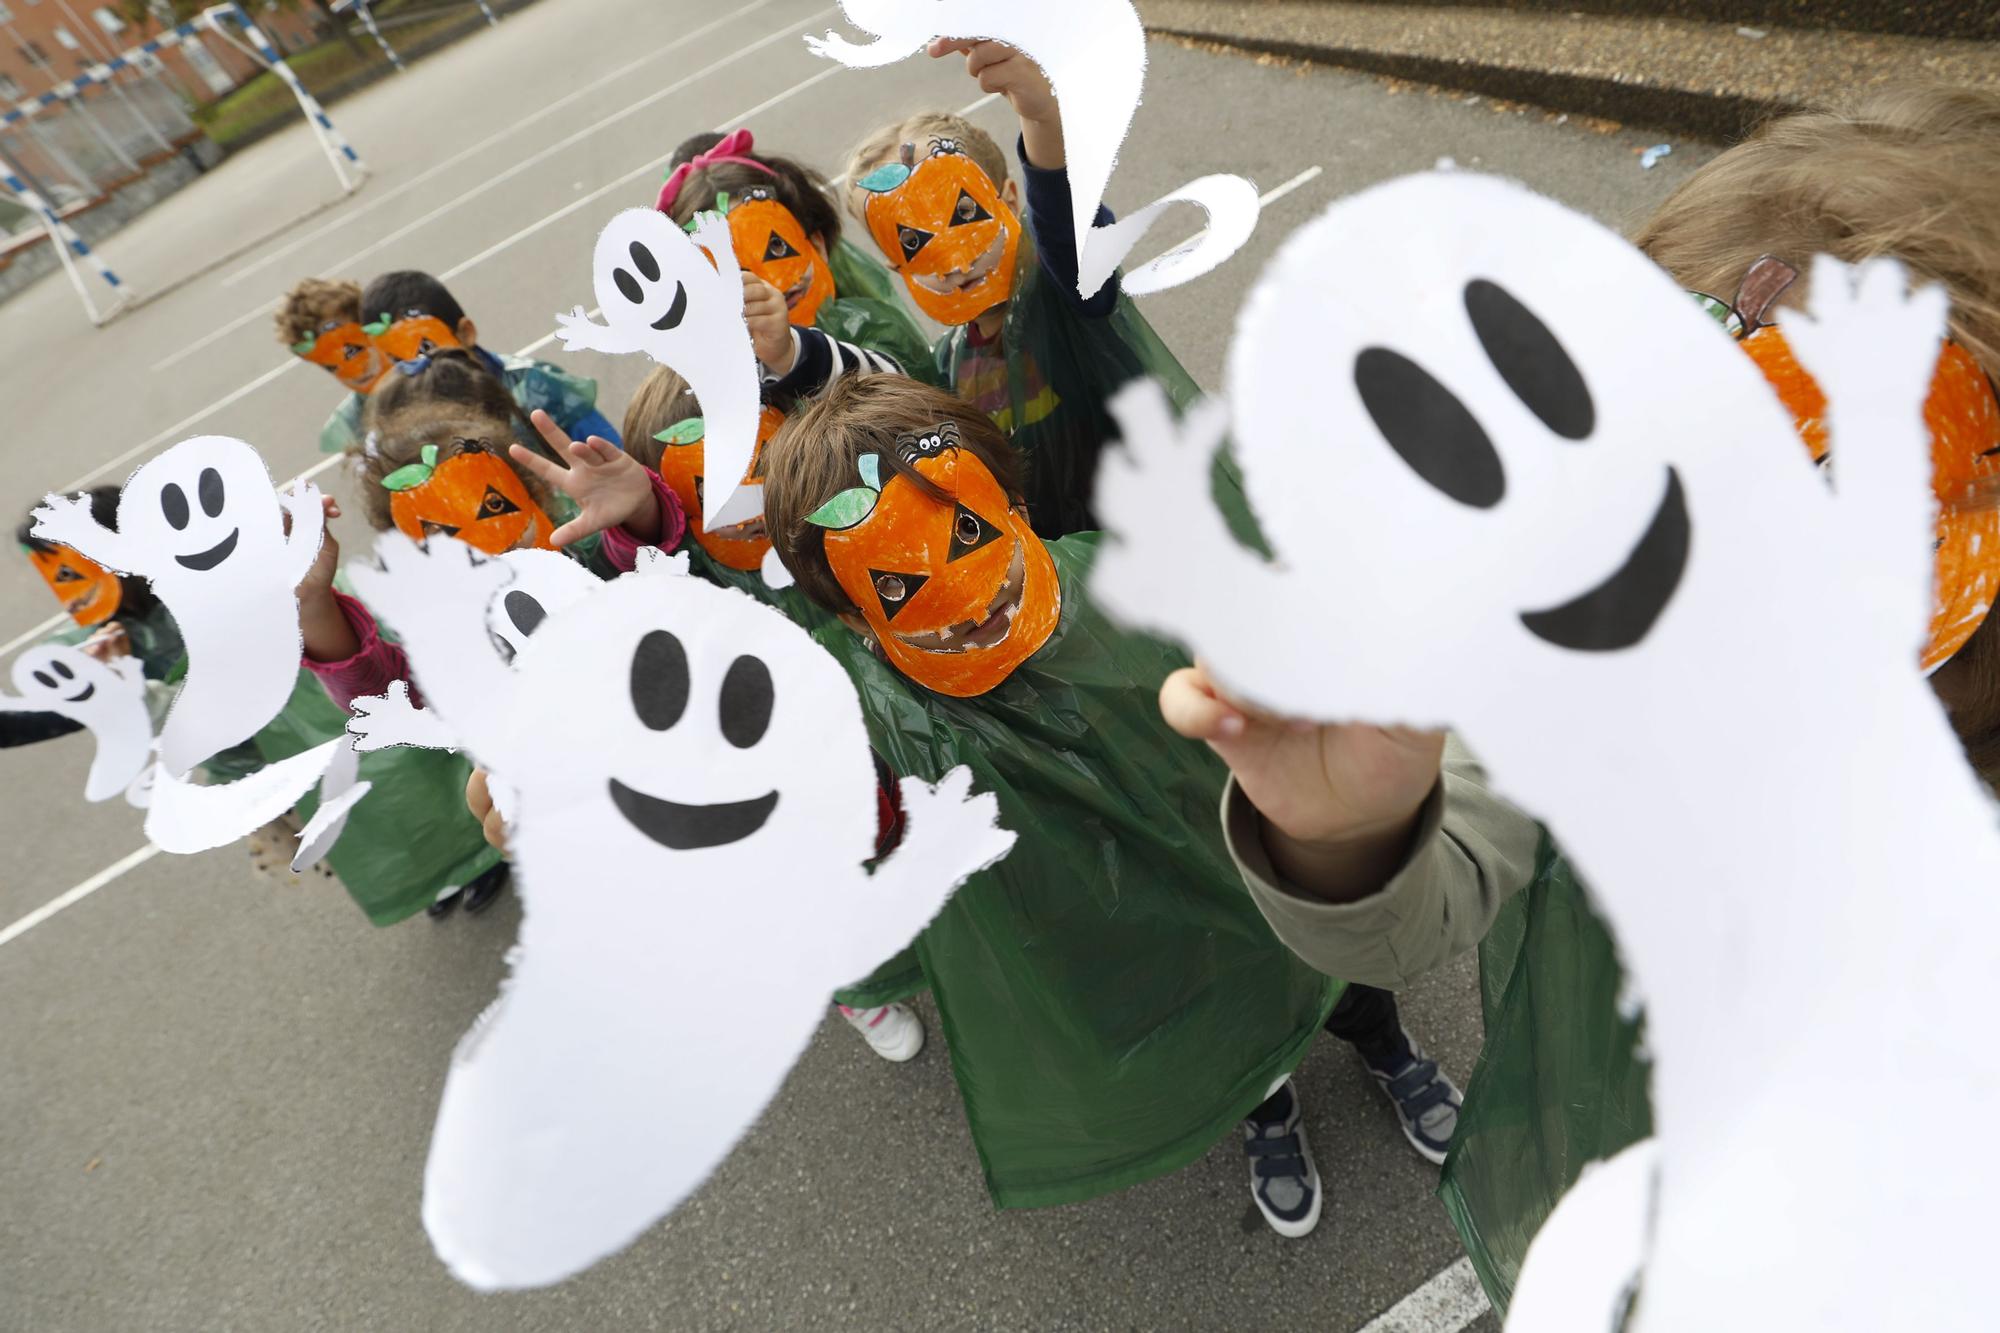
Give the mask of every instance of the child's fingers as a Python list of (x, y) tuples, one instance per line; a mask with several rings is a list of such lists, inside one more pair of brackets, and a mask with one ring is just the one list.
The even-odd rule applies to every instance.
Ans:
[(1247, 724), (1242, 714), (1215, 694), (1202, 674), (1196, 668), (1183, 668), (1171, 674), (1161, 686), (1159, 701), (1162, 717), (1175, 732), (1189, 739), (1207, 741), (1235, 739), (1243, 734)]
[(939, 37), (934, 39), (926, 46), (927, 54), (932, 58), (941, 58), (949, 55), (968, 52), (978, 44), (976, 40), (957, 38)]
[(567, 469), (542, 457), (522, 444), (515, 442), (509, 446), (509, 457), (516, 465), (532, 472), (543, 481), (560, 489), (568, 473)]
[(567, 461), (570, 456), (572, 442), (570, 438), (545, 410), (537, 409), (531, 414), (531, 421), (542, 438), (559, 457)]
[(977, 76), (1009, 61), (1019, 54), (1016, 48), (992, 41), (983, 41), (967, 47), (967, 68), (969, 74)]

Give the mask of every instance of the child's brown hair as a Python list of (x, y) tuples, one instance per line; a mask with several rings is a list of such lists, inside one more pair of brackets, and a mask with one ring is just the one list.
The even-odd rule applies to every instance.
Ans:
[[(1888, 254), (1906, 264), (1914, 280), (1940, 282), (1951, 296), (1950, 337), (1976, 358), (1990, 377), (2000, 378), (2000, 93), (1934, 86), (1898, 88), (1867, 94), (1846, 107), (1813, 110), (1773, 120), (1695, 173), (1643, 225), (1634, 241), (1683, 286), (1728, 300), (1755, 259), (1770, 253), (1801, 269), (1801, 277), (1781, 297), (1782, 304), (1803, 305), (1811, 256), (1825, 252), (1851, 263)], [(1991, 613), (1970, 640), (1930, 678), (1972, 763), (1991, 784), (2000, 777), (2000, 617)]]
[(883, 485), (900, 476), (941, 502), (946, 495), (897, 452), (897, 436), (929, 433), (946, 421), (957, 426), (960, 448), (986, 466), (1014, 505), (1022, 504), (1018, 455), (986, 414), (947, 392), (901, 376), (869, 375), (844, 377), (788, 419), (765, 449), (764, 512), (772, 543), (802, 591), (819, 605), (841, 613), (855, 608), (834, 577), (825, 556), (824, 531), (805, 518), (840, 491), (854, 486), (860, 457), (872, 453), (881, 457)]
[(274, 317), (280, 343), (288, 348), (318, 337), (324, 325), (330, 322), (360, 322), (362, 288), (353, 281), (306, 278), (297, 283), (284, 297)]
[(686, 380), (668, 366), (656, 366), (641, 384), (628, 404), (621, 427), (626, 453), (657, 473), (664, 446), (654, 438), (656, 434), (683, 420), (701, 415), (701, 408)]
[(958, 114), (939, 112), (920, 112), (883, 127), (867, 137), (851, 152), (846, 169), (846, 200), (850, 213), (865, 225), (864, 206), (866, 194), (855, 187), (854, 182), (883, 164), (901, 160), (903, 144), (912, 144), (919, 159), (926, 155), (933, 139), (951, 139), (991, 179), (997, 191), (1009, 182), (1008, 156), (993, 137)]
[(724, 192), (737, 199), (753, 188), (769, 189), (774, 199), (792, 213), (810, 239), (817, 237), (830, 251), (840, 238), (842, 223), (828, 184), (818, 172), (790, 158), (757, 153), (747, 155), (771, 169), (768, 173), (741, 162), (720, 162), (694, 169), (682, 183), (672, 207), (672, 220), (684, 226), (699, 212), (716, 208), (717, 195)]
[(535, 475), (513, 466), (508, 447), (519, 441), (537, 447), (538, 435), (503, 383), (462, 350), (446, 350), (428, 358), (414, 373), (397, 368), (367, 400), (362, 443), (349, 448), (361, 482), (361, 499), (369, 525), (380, 532), (392, 528), (391, 493), (380, 482), (393, 471), (420, 460), (424, 445), (437, 445), (439, 462), (472, 447), (495, 453), (515, 471), (536, 503), (547, 511), (552, 498), (547, 486)]

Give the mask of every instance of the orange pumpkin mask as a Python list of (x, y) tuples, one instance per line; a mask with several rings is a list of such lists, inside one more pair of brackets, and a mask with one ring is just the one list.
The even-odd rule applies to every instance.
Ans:
[(811, 327), (823, 302), (837, 294), (827, 258), (813, 245), (796, 216), (767, 190), (760, 187), (749, 190), (733, 202), (727, 194), (717, 195), (717, 209), (725, 214), (731, 231), (733, 246), (740, 267), (785, 294), (790, 324)]
[(863, 212), (872, 238), (904, 279), (914, 302), (923, 312), (945, 325), (962, 325), (1011, 296), (1021, 229), (1017, 214), (1003, 201), (993, 181), (952, 140), (934, 140), (929, 157), (914, 163), (914, 146), (903, 145), (904, 160), (879, 167), (860, 178), (855, 185), (868, 194)]
[(392, 493), (391, 516), (398, 529), (414, 540), (423, 540), (435, 532), (454, 537), (485, 553), (495, 555), (524, 546), (552, 550), (548, 538), (553, 528), (542, 509), (534, 502), (521, 478), (497, 455), (478, 445), (469, 445), (440, 464), (436, 445), (425, 445), (421, 462), (402, 467), (384, 477), (381, 484)]
[(863, 487), (843, 491), (810, 515), (807, 521), (829, 529), (824, 542), (829, 569), (872, 630), (885, 658), (912, 681), (935, 692), (956, 697), (974, 697), (994, 688), (1047, 642), (1059, 619), (1061, 591), (1053, 559), (986, 467), (958, 446), (956, 426), (946, 422), (929, 435), (898, 437), (897, 452), (947, 497), (940, 501), (899, 475), (881, 484), (881, 459), (870, 454), (858, 460)]
[(345, 388), (364, 394), (371, 392), (389, 367), (389, 360), (374, 343), (365, 328), (357, 321), (338, 323), (330, 321), (314, 339), (304, 340), (293, 345), (292, 352), (306, 361), (327, 369)]
[[(1932, 439), (1933, 488), (1939, 507), (1934, 553), (1935, 600), (1929, 640), (1920, 659), (1927, 675), (1952, 657), (1982, 624), (2000, 588), (2000, 509), (1993, 504), (1994, 489), (2000, 486), (2000, 408), (1990, 382), (1975, 359), (1957, 344), (1944, 344), (1923, 413)], [(1825, 394), (1795, 358), (1777, 326), (1764, 325), (1747, 336), (1742, 343), (1794, 418), (1796, 427), (1815, 461), (1825, 463), (1829, 452)]]
[[(709, 555), (728, 568), (747, 572), (758, 571), (771, 544), (762, 513), (742, 522), (707, 531), (702, 527), (705, 422), (700, 417), (691, 417), (655, 434), (653, 438), (664, 446), (657, 471), (681, 503), (689, 532)], [(784, 414), (766, 404), (760, 416), (756, 447), (742, 483), (761, 485), (764, 477), (763, 449), (784, 422)]]
[(363, 327), (378, 350), (391, 362), (411, 361), (434, 352), (461, 347), (454, 330), (436, 317), (417, 310), (410, 310), (399, 318), (385, 312), (376, 322)]
[(104, 623), (117, 613), (122, 597), (120, 578), (71, 548), (60, 545), (48, 550), (23, 547), (32, 563), (75, 622), (80, 626), (91, 627)]

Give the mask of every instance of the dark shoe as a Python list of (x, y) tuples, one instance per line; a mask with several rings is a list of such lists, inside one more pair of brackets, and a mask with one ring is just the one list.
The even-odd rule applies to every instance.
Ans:
[(1300, 1102), (1289, 1078), (1241, 1124), (1254, 1202), (1271, 1228), (1286, 1238), (1303, 1238), (1316, 1227), (1321, 1211), (1320, 1181), (1301, 1121)]
[(451, 915), (459, 906), (465, 892), (459, 888), (453, 888), (441, 894), (426, 910), (426, 915), (434, 920), (441, 920)]
[(501, 861), (468, 884), (463, 893), (466, 911), (470, 914), (479, 914), (491, 906), (507, 886), (510, 879), (510, 867), (508, 862)]
[(1378, 1068), (1364, 1060), (1364, 1064), (1394, 1107), (1406, 1137), (1418, 1153), (1436, 1165), (1444, 1163), (1455, 1131), (1462, 1099), (1461, 1093), (1433, 1060), (1426, 1058), (1420, 1048), (1405, 1034), (1407, 1053), (1390, 1068)]

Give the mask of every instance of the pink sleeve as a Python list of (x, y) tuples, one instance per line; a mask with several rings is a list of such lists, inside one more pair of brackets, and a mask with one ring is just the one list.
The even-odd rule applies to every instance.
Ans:
[(638, 549), (643, 545), (656, 545), (662, 552), (672, 552), (679, 547), (687, 531), (686, 517), (677, 496), (658, 474), (649, 468), (647, 472), (653, 486), (659, 509), (660, 537), (656, 542), (645, 543), (638, 540), (623, 526), (606, 530), (603, 534), (600, 549), (608, 563), (621, 572), (629, 572), (635, 567)]
[[(335, 590), (334, 597), (361, 645), (351, 657), (326, 663), (307, 657), (302, 664), (315, 675), (333, 702), (345, 711), (355, 697), (382, 694), (395, 680), (410, 680), (408, 658), (401, 647), (382, 638), (372, 613), (359, 601)], [(411, 701), (422, 704), (416, 690), (412, 686)]]

